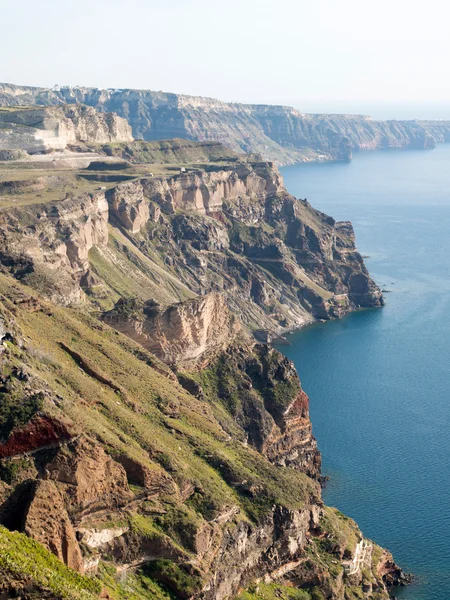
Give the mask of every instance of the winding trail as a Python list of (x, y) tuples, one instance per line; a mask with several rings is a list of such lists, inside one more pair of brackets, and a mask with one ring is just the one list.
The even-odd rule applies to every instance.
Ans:
[(354, 557), (349, 566), (348, 576), (350, 576), (355, 574), (361, 569), (363, 565), (370, 556), (372, 549), (372, 544), (364, 539), (357, 544)]

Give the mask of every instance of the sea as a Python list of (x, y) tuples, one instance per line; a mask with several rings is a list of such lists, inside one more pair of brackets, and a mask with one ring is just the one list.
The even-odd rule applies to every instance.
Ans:
[(296, 365), (304, 388), (310, 397), (310, 409), (314, 432), (323, 457), (323, 472), (330, 477), (324, 492), (324, 500), (356, 520), (365, 535), (392, 552), (397, 563), (415, 577), (414, 584), (395, 593), (401, 600), (450, 600), (450, 144), (443, 144), (432, 150), (396, 150), (359, 152), (349, 163), (339, 162), (300, 164), (282, 168), (287, 191), (298, 197), (307, 198), (314, 207), (331, 215), (337, 220), (352, 220), (356, 234), (357, 245), (373, 278), (385, 292), (384, 308), (360, 310), (342, 319), (311, 325), (288, 336), (290, 346), (278, 346)]

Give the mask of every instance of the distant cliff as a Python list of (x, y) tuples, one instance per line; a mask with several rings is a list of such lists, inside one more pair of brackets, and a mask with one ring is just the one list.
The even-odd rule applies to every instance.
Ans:
[(110, 113), (98, 112), (91, 107), (78, 104), (53, 107), (16, 106), (0, 108), (0, 151), (22, 151), (31, 154), (53, 150), (64, 150), (68, 145), (80, 142), (104, 143), (133, 141), (132, 131), (128, 123), (122, 118)]
[(221, 142), (233, 151), (259, 153), (266, 159), (275, 161), (280, 164), (288, 164), (300, 161), (350, 159), (354, 150), (385, 148), (433, 148), (435, 144), (450, 140), (450, 122), (440, 121), (374, 121), (370, 117), (358, 115), (332, 115), (304, 114), (291, 107), (226, 103), (214, 99), (142, 90), (67, 87), (51, 89), (0, 84), (0, 105), (7, 106), (36, 104), (43, 105), (73, 104), (78, 102), (89, 105), (100, 111), (113, 111), (130, 122), (135, 138), (147, 140), (160, 140), (174, 137), (202, 141), (212, 141)]

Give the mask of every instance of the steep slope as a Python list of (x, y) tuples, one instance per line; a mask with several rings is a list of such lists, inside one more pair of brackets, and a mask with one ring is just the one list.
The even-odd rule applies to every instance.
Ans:
[[(48, 303), (10, 277), (0, 274), (0, 359), (1, 363), (0, 412), (0, 522), (9, 530), (22, 532), (40, 542), (41, 546), (0, 528), (2, 591), (15, 589), (22, 597), (83, 598), (102, 597), (135, 599), (191, 598), (213, 600), (232, 598), (243, 588), (260, 579), (282, 591), (296, 587), (305, 599), (323, 596), (335, 600), (365, 597), (388, 598), (388, 585), (401, 582), (401, 573), (388, 554), (364, 538), (355, 524), (336, 511), (323, 506), (318, 483), (320, 460), (311, 431), (307, 400), (292, 364), (275, 350), (231, 336), (229, 348), (206, 351), (207, 367), (175, 374), (147, 350), (87, 314)], [(55, 566), (45, 548), (85, 576)], [(35, 554), (39, 571), (29, 565)]]
[(350, 159), (353, 150), (384, 148), (433, 148), (435, 144), (449, 139), (450, 123), (443, 121), (374, 121), (370, 117), (359, 115), (325, 115), (305, 114), (291, 107), (264, 105), (249, 105), (223, 102), (214, 99), (143, 90), (70, 87), (51, 89), (0, 84), (0, 105), (35, 104), (49, 105), (80, 102), (94, 107), (100, 111), (113, 111), (128, 121), (132, 127), (134, 136), (146, 140), (160, 140), (174, 137), (195, 140), (221, 142), (234, 151), (259, 153), (266, 159), (285, 164), (308, 160)]

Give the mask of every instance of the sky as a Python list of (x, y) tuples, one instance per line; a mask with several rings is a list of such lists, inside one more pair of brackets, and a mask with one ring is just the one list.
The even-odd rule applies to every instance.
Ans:
[(363, 107), (403, 107), (446, 106), (450, 113), (450, 78), (447, 73), (450, 57), (450, 6), (445, 0), (220, 0), (0, 0), (0, 81), (34, 86), (75, 85), (115, 88), (141, 88), (215, 97), (225, 101), (290, 104), (309, 112), (346, 108), (359, 113)]

